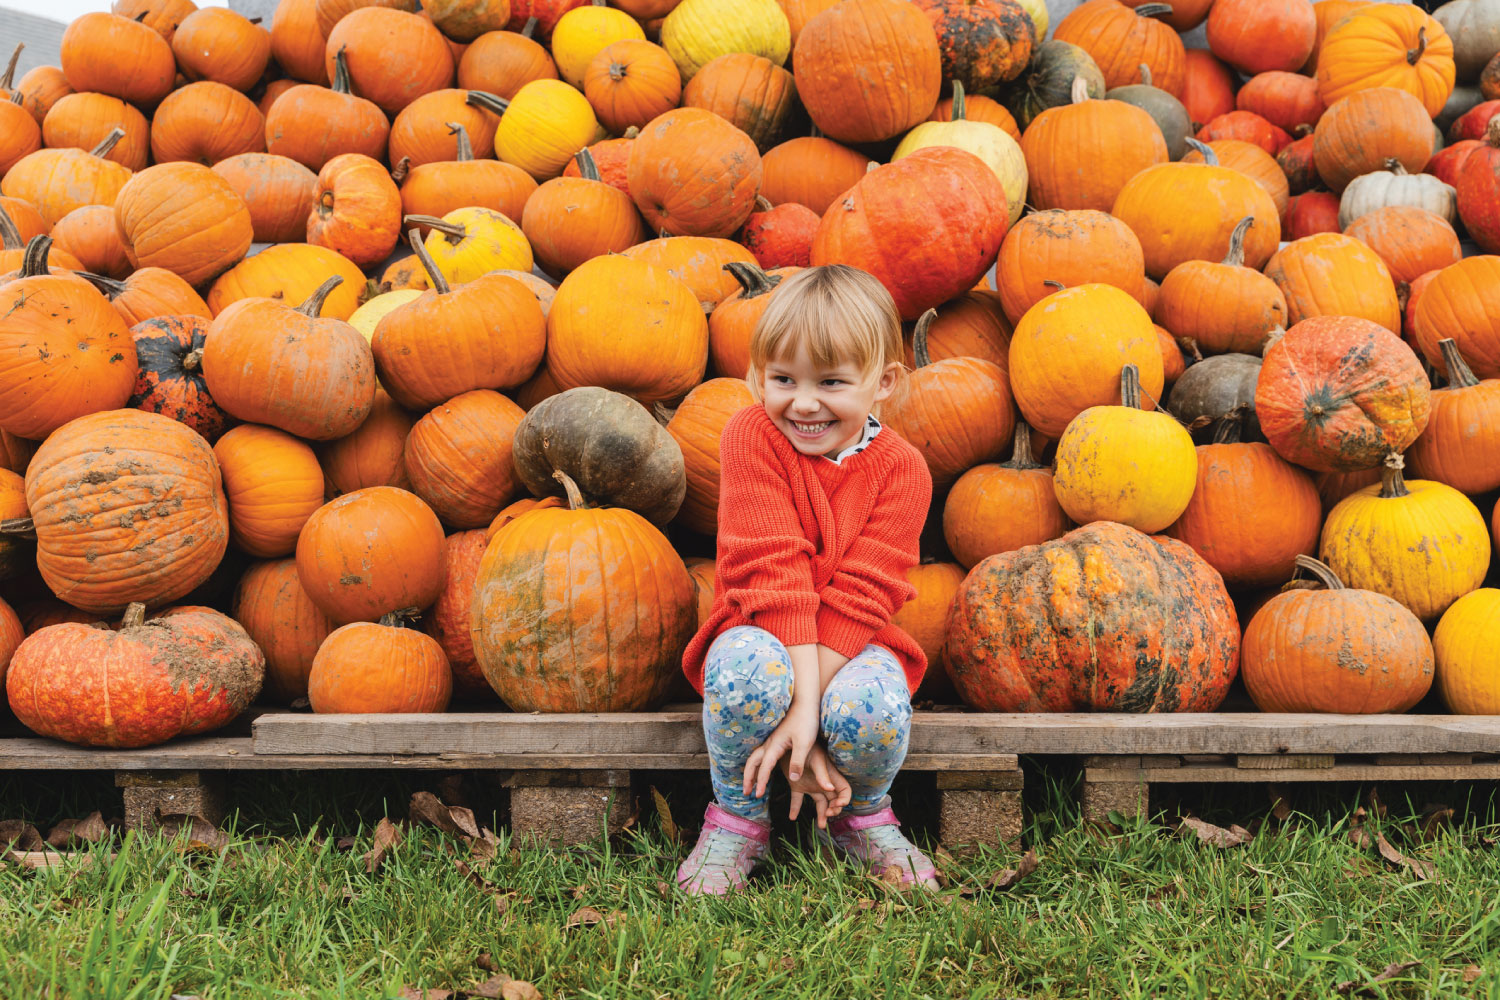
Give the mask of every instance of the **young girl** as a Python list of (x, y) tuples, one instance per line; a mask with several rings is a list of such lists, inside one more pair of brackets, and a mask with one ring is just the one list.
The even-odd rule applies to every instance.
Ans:
[(889, 292), (869, 274), (843, 265), (808, 268), (782, 281), (753, 334), (747, 383), (758, 402), (731, 417), (722, 434), (715, 601), (710, 616), (686, 649), (683, 669), (704, 697), (703, 719), (716, 801), (709, 806), (697, 845), (679, 869), (678, 882), (688, 893), (724, 893), (741, 885), (767, 850), (770, 830), (766, 788), (773, 770), (781, 769), (792, 789), (791, 819), (807, 797), (815, 808), (820, 838), (855, 861), (881, 872), (896, 867), (907, 884), (936, 887), (933, 863), (902, 834), (886, 795), (907, 751), (911, 714), (910, 697), (927, 665), (919, 645), (890, 619), (914, 593), (905, 575), (918, 560), (918, 538), (928, 510), (933, 484), (917, 449), (881, 426), (873, 411), (903, 379), (901, 324)]

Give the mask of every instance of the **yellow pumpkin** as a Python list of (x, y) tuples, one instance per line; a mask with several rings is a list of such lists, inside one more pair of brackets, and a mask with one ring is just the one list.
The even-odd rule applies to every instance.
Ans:
[(684, 85), (704, 66), (719, 56), (735, 53), (749, 53), (761, 56), (780, 67), (791, 52), (791, 33), (788, 18), (776, 0), (683, 0), (667, 15), (660, 32), (661, 44), (677, 63)]
[(560, 175), (576, 153), (593, 142), (600, 128), (592, 108), (581, 92), (562, 80), (540, 79), (525, 84), (509, 102), (494, 98), (481, 105), (499, 110), (501, 115), (494, 142), (496, 158), (524, 169), (540, 182)]
[(1378, 592), (1393, 598), (1426, 622), (1443, 614), (1455, 600), (1481, 586), (1488, 569), (1491, 552), (1488, 527), (1478, 509), (1465, 495), (1441, 482), (1403, 479), (1400, 456), (1393, 453), (1382, 470), (1381, 483), (1362, 488), (1344, 499), (1329, 512), (1321, 535), (1320, 558), (1350, 587)]
[(347, 321), (361, 333), (367, 341), (371, 341), (375, 328), (381, 319), (396, 308), (421, 296), (423, 290), (404, 288), (376, 295), (357, 308)]
[(1090, 406), (1071, 421), (1057, 444), (1054, 489), (1061, 508), (1078, 524), (1109, 519), (1148, 533), (1161, 531), (1176, 521), (1188, 506), (1197, 483), (1197, 453), (1190, 434), (1175, 418), (1164, 412), (1142, 410), (1138, 369), (1127, 363), (1120, 375), (1122, 405)]
[(1034, 29), (1035, 43), (1040, 45), (1046, 38), (1050, 23), (1050, 13), (1045, 0), (1016, 0), (1031, 18)]
[(965, 99), (962, 82), (953, 81), (953, 120), (944, 122), (929, 121), (918, 124), (903, 138), (893, 154), (892, 161), (899, 160), (920, 149), (935, 146), (952, 146), (974, 154), (986, 164), (1000, 181), (1006, 196), (1010, 224), (1015, 225), (1025, 208), (1028, 180), (1026, 160), (1019, 143), (998, 126), (991, 123), (965, 119)]
[(1469, 715), (1500, 715), (1500, 589), (1482, 588), (1473, 591), (1454, 602), (1443, 615), (1436, 628), (1433, 639), (1438, 684), (1447, 705), (1453, 713)]
[(623, 11), (603, 6), (603, 0), (594, 0), (594, 5), (570, 9), (559, 19), (553, 30), (551, 50), (558, 72), (565, 81), (581, 90), (585, 73), (595, 55), (614, 42), (629, 40), (645, 40), (645, 33), (636, 19)]
[(454, 210), (440, 219), (428, 216), (406, 216), (406, 226), (421, 225), (431, 228), (424, 244), (438, 269), (450, 284), (464, 284), (494, 270), (515, 270), (530, 273), (534, 262), (532, 250), (520, 227), (500, 211), (483, 207), (467, 207)]

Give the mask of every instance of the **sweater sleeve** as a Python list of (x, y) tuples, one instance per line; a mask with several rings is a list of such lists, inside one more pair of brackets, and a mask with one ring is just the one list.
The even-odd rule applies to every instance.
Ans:
[(811, 562), (814, 548), (803, 527), (794, 502), (786, 469), (753, 414), (743, 411), (726, 425), (721, 445), (721, 474), (718, 522), (716, 574), (726, 602), (756, 626), (766, 629), (788, 646), (816, 642), (816, 616), (819, 600), (813, 585)]
[(932, 482), (925, 463), (915, 449), (904, 449), (890, 471), (890, 479), (880, 487), (871, 516), (821, 593), (816, 622), (818, 642), (850, 658), (860, 653), (874, 636), (915, 593), (907, 579), (908, 570), (919, 562), (919, 538), (930, 505)]

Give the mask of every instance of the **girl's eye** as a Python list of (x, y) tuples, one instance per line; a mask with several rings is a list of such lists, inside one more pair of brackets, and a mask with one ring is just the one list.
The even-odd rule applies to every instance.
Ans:
[(787, 385), (792, 384), (793, 380), (790, 376), (779, 375), (777, 376), (773, 376), (773, 380), (780, 385)]
[(824, 380), (823, 384), (830, 386), (838, 386), (844, 384), (844, 380), (835, 378)]

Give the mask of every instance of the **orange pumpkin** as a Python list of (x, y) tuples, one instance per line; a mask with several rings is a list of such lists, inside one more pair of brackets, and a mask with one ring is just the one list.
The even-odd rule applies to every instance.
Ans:
[(120, 98), (140, 107), (153, 107), (172, 90), (176, 73), (176, 64), (171, 47), (156, 30), (138, 22), (110, 13), (88, 12), (70, 22), (62, 37), (60, 55), (61, 68), (73, 90), (79, 92), (97, 92)]
[(213, 447), (220, 468), (229, 505), (231, 541), (246, 553), (263, 559), (291, 555), (302, 525), (324, 501), (324, 479), (316, 457), (308, 444), (274, 428), (246, 423), (224, 433)]
[(457, 529), (484, 528), (521, 488), (512, 459), (512, 440), (525, 412), (511, 400), (492, 390), (480, 389), (463, 393), (434, 408), (414, 424), (405, 442), (404, 463), (411, 490), (424, 500), (445, 523)]
[(728, 239), (680, 236), (650, 240), (625, 250), (624, 256), (661, 268), (691, 288), (706, 311), (710, 311), (741, 287), (728, 268), (728, 264), (738, 262), (755, 265), (756, 261), (752, 253), (742, 245)]
[(315, 713), (417, 713), (442, 712), (447, 708), (452, 692), (452, 671), (440, 644), (429, 635), (405, 626), (405, 615), (399, 612), (382, 615), (378, 623), (354, 622), (334, 630), (321, 644), (308, 677), (308, 699)]
[(76, 208), (88, 205), (114, 205), (121, 190), (132, 177), (131, 169), (104, 158), (125, 135), (125, 130), (117, 127), (93, 149), (41, 149), (21, 159), (0, 179), (0, 192), (12, 199), (21, 199), (33, 207), (49, 227)]
[(1324, 102), (1330, 105), (1354, 92), (1380, 87), (1393, 87), (1410, 93), (1420, 101), (1430, 117), (1438, 117), (1455, 85), (1454, 44), (1440, 22), (1416, 5), (1369, 4), (1356, 9), (1347, 18), (1332, 25), (1318, 46), (1317, 85)]
[(161, 102), (152, 121), (151, 138), (152, 155), (157, 163), (191, 161), (211, 167), (222, 160), (244, 153), (264, 152), (265, 148), (265, 124), (263, 116), (255, 104), (242, 93), (219, 82), (200, 81), (176, 90)]
[(475, 39), (464, 52), (457, 66), (457, 83), (460, 88), (488, 92), (507, 100), (511, 100), (523, 85), (538, 79), (557, 79), (556, 66), (546, 48), (532, 38), (536, 25), (535, 20), (530, 20), (518, 31), (490, 31)]
[(318, 191), (313, 210), (307, 219), (306, 234), (308, 243), (333, 249), (361, 267), (373, 266), (389, 256), (400, 238), (402, 205), (400, 192), (380, 162), (362, 154), (340, 154), (327, 162), (318, 175)]
[(278, 243), (297, 242), (305, 236), (307, 218), (318, 195), (317, 176), (305, 166), (288, 157), (255, 152), (233, 156), (213, 164), (213, 171), (224, 178), (245, 203), (250, 213), (255, 242)]
[(975, 465), (959, 478), (943, 503), (943, 537), (958, 562), (967, 568), (996, 553), (1012, 551), (1060, 537), (1073, 526), (1057, 501), (1051, 468), (1037, 461), (1033, 453), (1031, 429), (1024, 421), (1016, 421), (1012, 454), (1006, 462)]
[(54, 264), (68, 266), (66, 260), (71, 258), (81, 270), (111, 278), (122, 278), (130, 274), (133, 270), (115, 224), (113, 210), (105, 205), (82, 206), (65, 215), (52, 230), (54, 246), (51, 258)]
[(739, 282), (740, 288), (717, 305), (709, 317), (709, 348), (714, 370), (719, 374), (734, 379), (743, 379), (749, 370), (749, 343), (755, 327), (770, 301), (771, 294), (782, 279), (797, 272), (801, 268), (781, 268), (767, 272), (754, 265), (736, 261), (723, 266)]
[(678, 521), (691, 530), (708, 535), (716, 533), (720, 470), (720, 440), (724, 424), (739, 410), (754, 404), (754, 398), (742, 378), (715, 378), (702, 383), (688, 394), (666, 425), (666, 429), (682, 449), (687, 479), (687, 492), (677, 516)]
[(478, 666), (473, 647), (471, 628), (471, 608), (475, 582), (488, 539), (485, 530), (470, 530), (452, 533), (444, 541), (445, 586), (436, 602), (423, 618), (422, 629), (441, 646), (452, 671), (453, 698), (458, 701), (494, 701), (497, 697)]
[(526, 204), (538, 188), (537, 181), (518, 166), (491, 159), (475, 159), (465, 127), (460, 123), (454, 123), (457, 151), (453, 161), (428, 163), (412, 168), (400, 182), (403, 215), (422, 215), (441, 218), (460, 208), (473, 206), (493, 209), (513, 220), (523, 218)]
[(443, 36), (431, 22), (405, 11), (373, 6), (354, 10), (338, 21), (329, 33), (324, 55), (324, 67), (330, 79), (334, 78), (336, 56), (341, 50), (345, 52), (354, 92), (372, 101), (393, 116), (421, 95), (450, 86), (454, 75), (455, 58)]
[[(1207, 144), (1220, 165), (1251, 177), (1271, 196), (1279, 217), (1284, 215), (1290, 196), (1290, 188), (1288, 179), (1275, 158), (1259, 145), (1239, 139), (1217, 139)], [(1204, 153), (1194, 150), (1181, 157), (1184, 163), (1205, 163)]]
[(1418, 345), (1427, 362), (1440, 372), (1446, 372), (1440, 345), (1442, 339), (1453, 339), (1476, 376), (1482, 379), (1500, 378), (1500, 256), (1482, 255), (1466, 258), (1442, 270), (1428, 285), (1417, 305), (1415, 329)]
[(385, 155), (391, 126), (384, 111), (374, 102), (353, 94), (345, 53), (336, 54), (331, 86), (303, 85), (292, 87), (274, 102), (266, 113), (265, 133), (267, 152), (291, 158), (313, 170), (319, 170), (337, 154), (358, 153), (379, 159)]
[[(928, 354), (932, 361), (963, 357), (972, 357), (992, 362), (1008, 374), (1008, 354), (1012, 327), (1003, 314), (999, 293), (976, 288), (940, 306), (927, 329)], [(915, 366), (914, 338), (905, 343), (905, 360), (909, 367)]]
[(320, 444), (317, 449), (320, 464), (323, 469), (326, 499), (372, 486), (391, 486), (408, 489), (409, 485), (404, 466), (405, 442), (413, 424), (413, 418), (382, 389), (377, 388), (374, 402), (366, 419), (350, 435)]
[(1313, 316), (1342, 316), (1366, 318), (1399, 335), (1401, 328), (1401, 309), (1390, 272), (1382, 260), (1366, 245), (1348, 236), (1326, 233), (1296, 240), (1279, 250), (1265, 266), (1265, 273), (1280, 289), (1286, 299), (1288, 324), (1293, 325)]
[(1244, 266), (1243, 244), (1246, 231), (1255, 223), (1253, 217), (1245, 217), (1231, 235), (1229, 252), (1221, 263), (1192, 260), (1177, 265), (1163, 278), (1156, 316), (1175, 336), (1192, 340), (1202, 352), (1259, 354), (1274, 331), (1288, 326), (1288, 309), (1285, 297), (1275, 282), (1256, 270)]
[(1409, 173), (1420, 173), (1433, 154), (1434, 134), (1431, 117), (1417, 98), (1407, 92), (1387, 87), (1356, 91), (1330, 103), (1314, 131), (1313, 158), (1322, 181), (1335, 193), (1341, 192), (1357, 176), (1383, 169), (1388, 159), (1396, 158)]
[(727, 237), (741, 228), (753, 209), (763, 170), (754, 142), (743, 132), (714, 113), (697, 108), (681, 108), (653, 119), (636, 139), (627, 175), (630, 193), (652, 230), (663, 234)]
[(1360, 241), (1374, 251), (1386, 265), (1395, 283), (1409, 285), (1427, 271), (1439, 270), (1459, 261), (1462, 253), (1458, 237), (1449, 221), (1423, 208), (1405, 205), (1389, 205), (1361, 215), (1346, 227), (1345, 235)]
[(722, 117), (749, 136), (759, 150), (768, 150), (778, 138), (795, 102), (796, 92), (792, 74), (763, 56), (745, 52), (720, 55), (697, 71), (681, 93), (682, 106), (704, 109)]
[(677, 107), (682, 95), (682, 81), (676, 64), (668, 53), (658, 45), (639, 39), (626, 39), (614, 42), (598, 52), (589, 63), (581, 87), (601, 124), (611, 132), (622, 133), (632, 127), (642, 127), (655, 118)]
[(1071, 103), (1041, 111), (1022, 135), (1021, 144), (1028, 168), (1028, 200), (1036, 209), (1090, 209), (1109, 213), (1124, 186), (1132, 177), (1151, 166), (1169, 163), (1168, 147), (1159, 127), (1145, 110), (1120, 101), (1090, 99), (1085, 81), (1075, 77)]
[(1104, 211), (1052, 209), (1030, 213), (1005, 236), (996, 265), (999, 293), (1006, 317), (1014, 325), (1030, 308), (1056, 290), (1048, 281), (1068, 287), (1094, 282), (1114, 285), (1138, 300), (1143, 296), (1144, 262), (1140, 242), (1130, 228)]
[(1479, 380), (1468, 367), (1453, 340), (1447, 339), (1440, 343), (1450, 380), (1447, 387), (1434, 390), (1431, 395), (1431, 414), (1426, 428), (1404, 455), (1415, 478), (1442, 482), (1466, 494), (1479, 495), (1500, 487), (1500, 396), (1500, 379)]
[(133, 272), (125, 279), (117, 281), (95, 275), (87, 275), (88, 280), (106, 296), (126, 324), (130, 326), (155, 317), (189, 315), (212, 319), (212, 313), (202, 298), (181, 278), (169, 271), (159, 268), (142, 268)]
[(307, 695), (307, 679), (318, 648), (335, 626), (309, 599), (297, 576), (295, 560), (289, 558), (253, 563), (241, 578), (235, 590), (231, 613), (265, 654), (266, 664), (264, 694), (279, 703), (288, 704)]
[(246, 254), (254, 235), (249, 210), (225, 179), (198, 163), (167, 163), (150, 167), (131, 178), (120, 190), (114, 204), (116, 221), (132, 264), (137, 267), (162, 267), (179, 275), (190, 284), (199, 286), (236, 264)]
[(792, 202), (802, 204), (821, 216), (833, 202), (863, 177), (873, 162), (867, 155), (823, 137), (802, 137), (789, 140), (768, 151), (762, 159), (763, 179), (760, 194), (774, 205)]
[(642, 241), (646, 233), (635, 205), (629, 196), (602, 181), (590, 154), (585, 148), (576, 155), (582, 173), (580, 178), (558, 177), (544, 182), (528, 200), (520, 221), (522, 230), (532, 247), (539, 265), (549, 274), (560, 278), (586, 261), (602, 254), (621, 252)]
[(1079, 46), (1094, 58), (1104, 76), (1106, 86), (1111, 89), (1141, 82), (1140, 66), (1148, 66), (1154, 85), (1175, 96), (1180, 96), (1186, 83), (1185, 50), (1181, 39), (1169, 24), (1153, 19), (1172, 10), (1171, 5), (1149, 3), (1130, 8), (1116, 0), (1088, 0), (1069, 13), (1054, 29), (1053, 38)]
[(219, 277), (208, 290), (207, 304), (213, 315), (220, 313), (233, 303), (248, 298), (271, 298), (283, 303), (305, 302), (329, 276), (335, 275), (344, 279), (322, 301), (320, 316), (347, 320), (358, 307), (364, 284), (363, 272), (349, 260), (333, 250), (302, 243), (285, 243), (271, 246), (241, 262)]
[(317, 0), (279, 0), (270, 25), (271, 50), (278, 66), (291, 77), (297, 80), (326, 86), (330, 80), (324, 65), (326, 34), (318, 25)]
[(1207, 19), (1206, 34), (1210, 50), (1219, 58), (1248, 76), (1271, 71), (1296, 71), (1306, 62), (1313, 49), (1317, 36), (1317, 25), (1312, 2), (1308, 0), (1215, 0)]
[(411, 169), (426, 163), (453, 161), (457, 154), (457, 131), (454, 126), (461, 125), (471, 145), (471, 155), (484, 159), (492, 158), (494, 135), (498, 117), (486, 108), (467, 101), (468, 90), (443, 89), (420, 96), (400, 112), (391, 125), (387, 159), (392, 165), (405, 160)]
[(944, 662), (943, 647), (946, 635), (946, 623), (955, 595), (965, 576), (965, 570), (953, 562), (922, 562), (907, 571), (907, 581), (915, 591), (915, 595), (892, 616), (891, 623), (902, 629), (916, 641), (926, 655), (928, 667), (914, 696), (943, 703), (956, 703), (958, 699)]
[(0, 176), (4, 175), (18, 161), (42, 147), (42, 134), (37, 122), (23, 107), (21, 94), (13, 94), (8, 100), (0, 98)]

